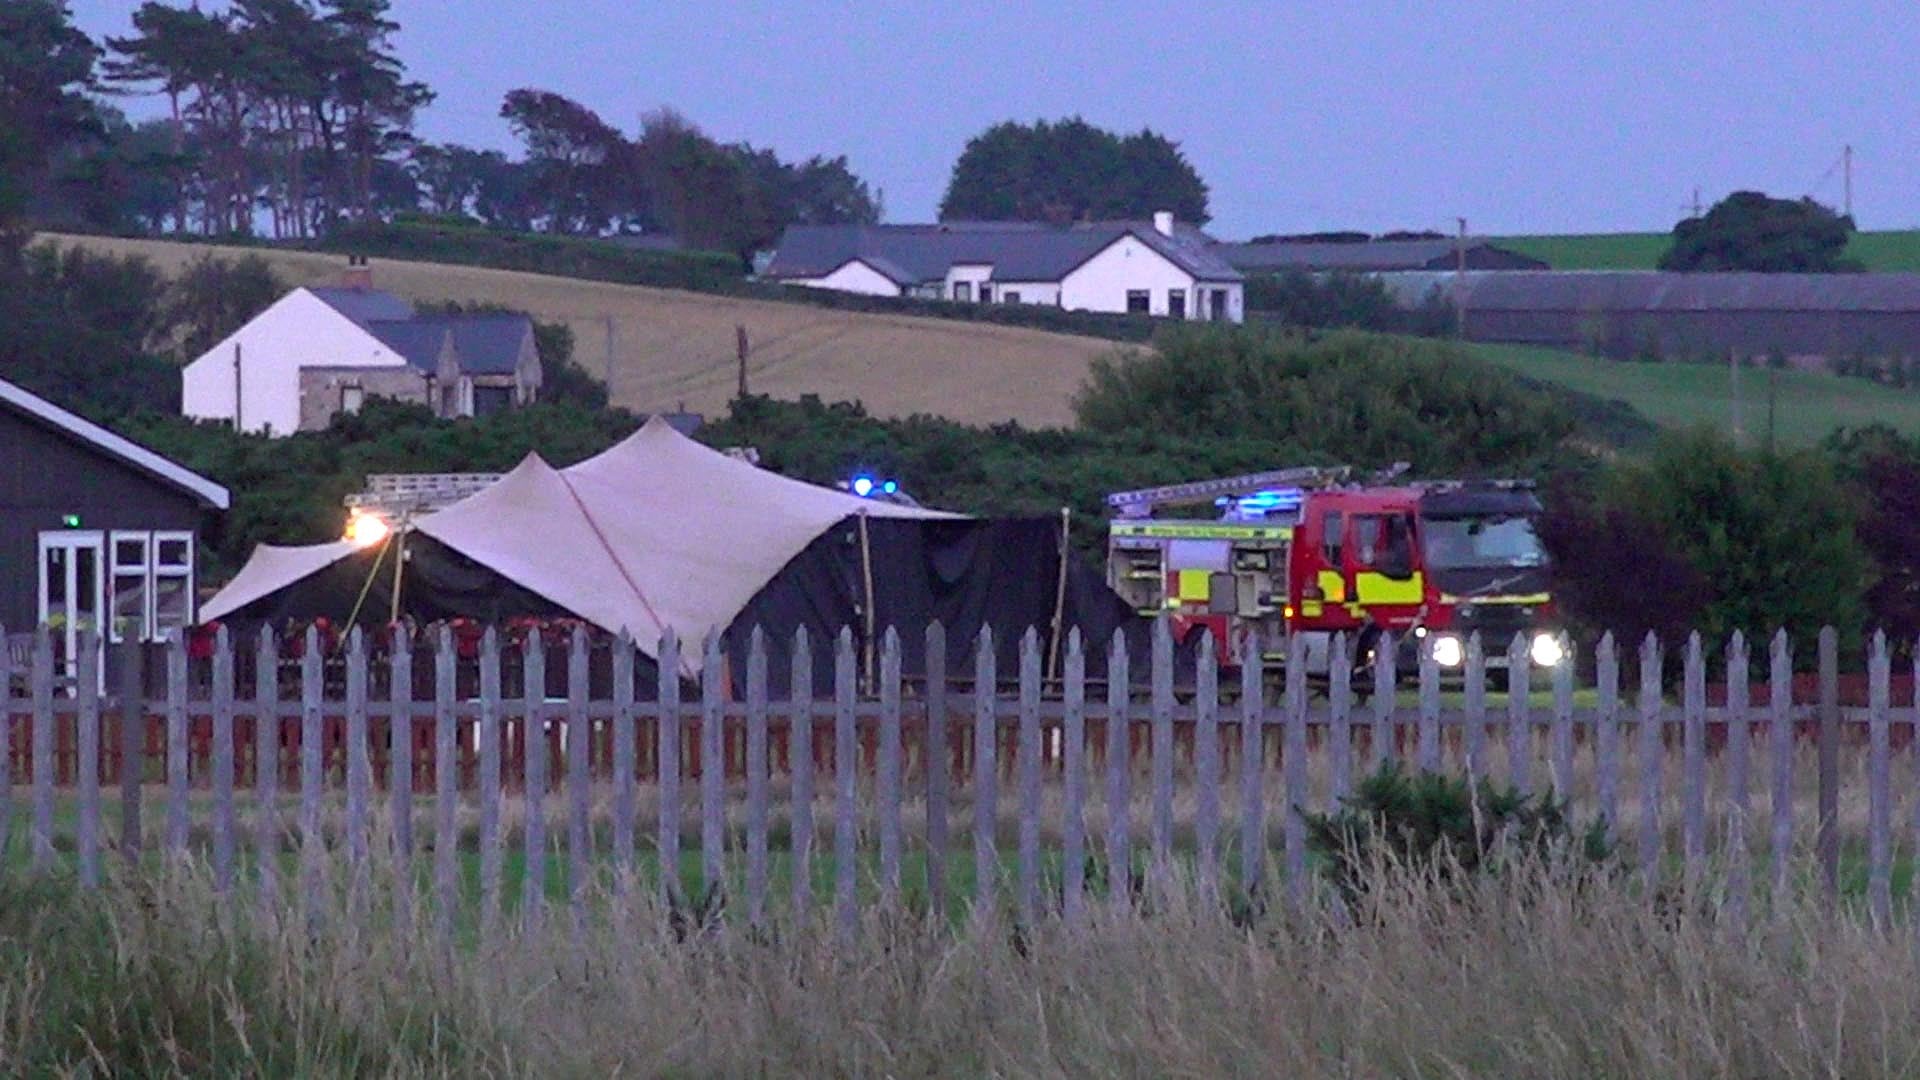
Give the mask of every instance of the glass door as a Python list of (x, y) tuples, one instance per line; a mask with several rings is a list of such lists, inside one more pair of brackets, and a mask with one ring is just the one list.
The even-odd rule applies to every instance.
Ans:
[(81, 635), (89, 630), (97, 634), (102, 630), (105, 604), (105, 538), (101, 532), (62, 531), (40, 533), (39, 541), (38, 620), (51, 632), (56, 679), (64, 686), (76, 686)]

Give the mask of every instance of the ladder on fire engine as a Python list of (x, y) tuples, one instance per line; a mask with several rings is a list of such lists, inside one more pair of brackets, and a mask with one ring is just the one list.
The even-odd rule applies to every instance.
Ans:
[(1348, 466), (1316, 467), (1290, 468), (1113, 493), (1106, 497), (1107, 506), (1119, 517), (1130, 518), (1149, 516), (1158, 506), (1203, 502), (1226, 496), (1244, 494), (1268, 488), (1283, 487), (1312, 488), (1331, 486), (1345, 481), (1352, 471)]

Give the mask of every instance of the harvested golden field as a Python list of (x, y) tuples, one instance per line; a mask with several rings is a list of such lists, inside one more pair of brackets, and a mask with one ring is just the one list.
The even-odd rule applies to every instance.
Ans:
[[(1027, 425), (1061, 425), (1071, 421), (1070, 402), (1092, 359), (1117, 347), (1110, 342), (1021, 328), (904, 316), (839, 311), (807, 306), (445, 264), (377, 261), (375, 284), (418, 302), (488, 302), (522, 309), (541, 320), (567, 323), (576, 335), (576, 357), (590, 372), (605, 375), (610, 352), (613, 402), (639, 412), (685, 408), (711, 415), (724, 411), (737, 386), (736, 327), (745, 326), (751, 343), (750, 390), (789, 399), (812, 393), (826, 400), (859, 400), (879, 416), (930, 413), (977, 425), (1016, 419)], [(48, 235), (50, 241), (145, 257), (169, 274), (205, 253), (237, 258), (256, 249), (150, 240)], [(345, 264), (341, 255), (259, 250), (292, 285), (329, 284)]]

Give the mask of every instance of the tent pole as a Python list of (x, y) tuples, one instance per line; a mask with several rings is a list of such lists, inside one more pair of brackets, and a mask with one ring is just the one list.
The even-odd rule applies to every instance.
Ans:
[(874, 641), (876, 629), (876, 618), (874, 600), (874, 582), (868, 518), (867, 512), (863, 509), (859, 516), (859, 529), (865, 597), (863, 606), (864, 624), (864, 668), (866, 685), (870, 689), (876, 681), (874, 669)]
[(351, 610), (346, 621), (346, 628), (350, 629), (355, 623), (372, 585), (378, 574), (386, 554), (393, 543), (393, 538), (391, 534), (382, 542), (381, 547)]
[(405, 536), (408, 529), (403, 522), (395, 531), (394, 541), (396, 545), (390, 604), (390, 625), (398, 623), (400, 618), (400, 602), (405, 551)]
[(1064, 611), (1070, 542), (1071, 509), (1065, 506), (1061, 510), (1061, 526), (1057, 580), (1056, 603), (1053, 616), (1046, 678), (1050, 683), (1058, 676), (1059, 655), (1063, 633)]

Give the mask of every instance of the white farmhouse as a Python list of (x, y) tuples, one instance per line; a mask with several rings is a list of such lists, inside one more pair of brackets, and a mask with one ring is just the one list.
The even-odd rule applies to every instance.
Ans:
[(763, 276), (789, 284), (884, 296), (904, 296), (974, 303), (1040, 304), (1093, 312), (1134, 313), (1181, 319), (1241, 322), (1244, 317), (1243, 276), (1215, 253), (1213, 240), (1197, 228), (1176, 223), (1171, 213), (1161, 212), (1150, 222), (1101, 222), (1059, 226), (1032, 223), (960, 222), (929, 225), (789, 226)]
[(531, 322), (524, 314), (420, 316), (406, 300), (371, 287), (370, 271), (356, 265), (338, 285), (296, 288), (183, 369), (182, 412), (189, 418), (227, 421), (243, 431), (280, 435), (325, 428), (337, 414), (356, 412), (368, 396), (420, 402), (442, 417), (474, 416), (533, 401), (543, 380)]

